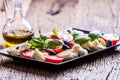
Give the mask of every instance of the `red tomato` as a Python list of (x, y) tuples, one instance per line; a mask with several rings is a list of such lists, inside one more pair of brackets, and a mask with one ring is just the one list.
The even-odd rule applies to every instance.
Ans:
[(44, 50), (49, 53), (49, 52), (53, 50), (51, 49), (47, 48), (49, 49)]
[(119, 40), (119, 36), (115, 34), (104, 34), (102, 37), (106, 43), (109, 39), (110, 40), (112, 41), (112, 45), (115, 45)]
[(71, 49), (74, 45), (74, 41), (72, 40), (73, 41), (69, 41), (69, 46)]
[(56, 35), (52, 34), (51, 36), (50, 34), (50, 39), (61, 39)]
[(22, 56), (26, 58), (32, 58), (33, 54), (34, 54), (34, 50), (30, 49), (26, 49), (28, 50), (25, 50), (22, 52), (21, 53)]
[(45, 59), (47, 62), (58, 63), (62, 62), (63, 60), (64, 59), (56, 56), (47, 56)]
[(57, 53), (55, 54), (57, 54), (63, 51), (63, 50), (62, 46), (58, 46), (58, 47), (52, 50), (55, 52)]
[(62, 46), (58, 46), (58, 47), (53, 49), (49, 49), (49, 48), (45, 50), (45, 51), (49, 53), (49, 52), (53, 51), (57, 54), (63, 51), (63, 50)]

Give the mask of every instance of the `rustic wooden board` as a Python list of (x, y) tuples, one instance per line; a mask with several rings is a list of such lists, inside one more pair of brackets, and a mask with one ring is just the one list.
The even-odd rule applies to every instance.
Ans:
[[(59, 14), (52, 16), (49, 14), (47, 14), (47, 11), (49, 11), (52, 3), (56, 2), (57, 0), (33, 0), (31, 7), (29, 9), (28, 13), (26, 17), (33, 27), (37, 35), (40, 32), (37, 30), (41, 30), (41, 32), (46, 32), (51, 31), (54, 27), (58, 29), (59, 30), (61, 30), (72, 27), (78, 27), (82, 29), (91, 30), (95, 29), (99, 30), (103, 32), (109, 32), (119, 34), (120, 28), (120, 14), (119, 16), (120, 10), (120, 0), (78, 0), (78, 3), (72, 2), (75, 0), (68, 0), (70, 1), (63, 0), (59, 0), (61, 3), (65, 3), (63, 7), (62, 6), (61, 11)], [(54, 69), (50, 67), (41, 67), (41, 65), (31, 64), (27, 64), (20, 62), (15, 62), (10, 60), (10, 59), (3, 56), (0, 56), (0, 69), (1, 73), (0, 76), (0, 80), (120, 80), (120, 52), (116, 52), (111, 50), (112, 51), (105, 52), (104, 55), (100, 55), (99, 57), (94, 57), (87, 60), (82, 61), (84, 62), (79, 62), (76, 64), (71, 65), (60, 68)], [(0, 19), (0, 30), (1, 30), (5, 22), (5, 17), (4, 13), (0, 12), (0, 17), (2, 20)]]

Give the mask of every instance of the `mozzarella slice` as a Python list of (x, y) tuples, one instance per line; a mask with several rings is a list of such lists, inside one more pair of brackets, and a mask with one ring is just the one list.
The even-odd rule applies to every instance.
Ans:
[(33, 55), (33, 59), (34, 58), (42, 60), (45, 60), (45, 58), (44, 54), (37, 49), (35, 49), (35, 51)]
[(88, 53), (88, 51), (82, 48), (79, 44), (75, 44), (72, 48), (72, 52), (78, 52), (79, 55), (87, 55)]

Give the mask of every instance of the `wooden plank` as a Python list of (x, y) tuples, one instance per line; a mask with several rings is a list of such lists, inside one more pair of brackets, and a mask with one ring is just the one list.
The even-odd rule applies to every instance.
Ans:
[[(103, 32), (119, 33), (120, 27), (120, 14), (119, 16), (120, 8), (120, 1), (118, 0), (78, 0), (78, 3), (73, 6), (71, 5), (73, 0), (70, 0), (70, 3), (66, 1), (64, 7), (61, 8), (61, 12), (58, 14), (53, 16), (46, 13), (51, 9), (52, 3), (56, 2), (58, 0), (34, 0), (31, 5), (27, 15), (26, 17), (29, 22), (30, 22), (34, 29), (34, 30), (38, 35), (38, 30), (41, 30), (41, 32), (47, 32), (51, 31), (54, 27), (58, 29), (59, 30), (61, 30), (75, 26), (77, 26), (82, 29), (90, 30), (97, 29)], [(44, 68), (34, 64), (29, 65), (18, 62), (18, 63), (6, 61), (10, 59), (5, 57), (1, 57), (0, 63), (1, 61), (2, 63), (0, 66), (0, 70), (2, 74), (0, 74), (0, 79), (3, 80), (51, 80), (119, 80), (120, 78), (120, 64), (119, 66), (120, 57), (119, 52), (111, 51), (107, 52), (105, 52), (106, 55), (102, 55), (98, 58), (88, 59), (90, 60), (85, 60), (85, 62), (72, 65), (68, 67), (66, 65), (64, 68), (52, 69), (48, 67), (49, 68)], [(4, 16), (0, 16), (2, 19), (3, 17)], [(0, 24), (4, 24), (2, 23), (4, 22), (0, 23)]]

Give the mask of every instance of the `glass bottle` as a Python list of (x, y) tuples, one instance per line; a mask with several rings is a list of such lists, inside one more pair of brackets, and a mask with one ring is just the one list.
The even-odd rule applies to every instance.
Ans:
[(14, 15), (12, 19), (8, 21), (7, 22), (4, 27), (2, 32), (5, 43), (9, 46), (13, 46), (17, 44), (19, 44), (31, 39), (34, 33), (32, 32), (32, 28), (28, 22), (23, 16), (22, 11), (22, 0), (15, 0), (15, 6)]

